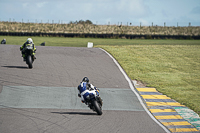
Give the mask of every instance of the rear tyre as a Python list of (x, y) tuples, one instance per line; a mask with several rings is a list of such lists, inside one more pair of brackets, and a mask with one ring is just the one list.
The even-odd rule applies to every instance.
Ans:
[(92, 103), (95, 109), (95, 111), (96, 111), (98, 115), (102, 115), (102, 111), (99, 105), (96, 100), (93, 100)]
[(27, 63), (29, 68), (32, 69), (33, 65), (32, 67), (32, 59), (30, 55), (28, 55), (27, 58)]

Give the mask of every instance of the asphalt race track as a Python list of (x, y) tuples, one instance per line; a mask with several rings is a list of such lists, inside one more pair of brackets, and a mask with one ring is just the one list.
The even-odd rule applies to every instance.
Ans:
[[(123, 75), (117, 66), (109, 56), (105, 52), (98, 48), (82, 48), (37, 46), (36, 60), (33, 64), (33, 69), (29, 69), (21, 56), (19, 49), (20, 46), (14, 45), (0, 45), (0, 133), (78, 133), (82, 132), (93, 133), (144, 133), (161, 133), (165, 132), (155, 121), (154, 122), (140, 104), (136, 96), (130, 88), (128, 83)], [(84, 76), (88, 77), (93, 85), (100, 89), (100, 94), (103, 99), (103, 114), (99, 116), (84, 105), (77, 95), (77, 87)]]

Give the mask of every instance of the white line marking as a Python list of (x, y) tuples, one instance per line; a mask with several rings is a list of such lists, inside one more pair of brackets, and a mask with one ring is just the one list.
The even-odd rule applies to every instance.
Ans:
[(108, 52), (101, 48), (98, 48), (102, 50), (109, 55), (114, 62), (118, 67), (120, 71), (121, 71), (125, 78), (128, 82), (131, 89), (135, 94), (140, 102), (140, 103), (143, 107), (144, 109), (151, 118), (161, 127), (168, 133), (172, 133), (164, 126), (156, 119), (155, 118), (149, 111), (144, 104), (139, 94), (135, 91), (135, 87), (132, 85), (131, 81), (127, 75), (119, 64), (112, 55), (111, 56)]

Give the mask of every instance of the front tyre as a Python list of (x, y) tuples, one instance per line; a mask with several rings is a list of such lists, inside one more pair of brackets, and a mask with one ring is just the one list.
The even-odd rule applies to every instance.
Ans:
[(97, 112), (98, 115), (102, 115), (102, 111), (100, 106), (99, 105), (96, 100), (93, 100), (92, 103), (94, 107), (96, 112)]
[(32, 58), (29, 54), (27, 57), (27, 63), (29, 68), (31, 69), (33, 67), (32, 64), (33, 63)]

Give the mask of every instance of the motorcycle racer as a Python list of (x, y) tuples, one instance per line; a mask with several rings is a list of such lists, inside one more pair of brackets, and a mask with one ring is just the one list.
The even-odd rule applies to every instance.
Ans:
[(91, 93), (95, 95), (96, 91), (97, 91), (98, 94), (96, 95), (99, 95), (99, 91), (96, 87), (89, 83), (89, 79), (86, 77), (84, 77), (82, 81), (78, 87), (77, 89), (79, 90), (78, 96), (81, 97), (82, 104), (83, 103), (87, 104), (86, 100), (87, 102), (87, 99), (91, 98), (89, 96), (90, 93), (91, 95)]
[(4, 38), (1, 42), (1, 44), (6, 44), (6, 39)]
[(36, 49), (32, 39), (30, 38), (28, 38), (26, 42), (20, 47), (20, 50), (22, 54), (23, 59), (24, 57), (24, 62), (26, 60), (25, 56), (25, 52), (24, 51), (27, 45), (28, 45), (32, 44), (33, 46), (33, 53), (34, 59), (36, 59), (35, 54)]

